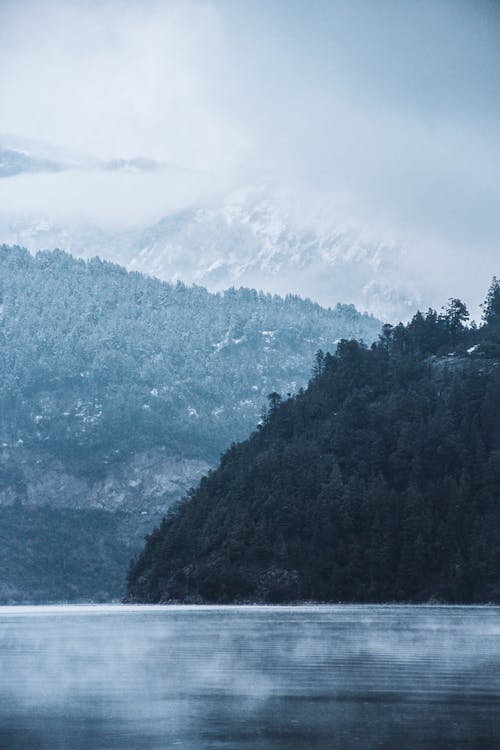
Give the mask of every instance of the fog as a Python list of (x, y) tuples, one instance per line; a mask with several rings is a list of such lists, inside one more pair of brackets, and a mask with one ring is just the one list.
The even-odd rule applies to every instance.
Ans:
[(222, 195), (228, 183), (224, 179), (194, 171), (184, 170), (175, 167), (151, 173), (116, 173), (93, 169), (77, 171), (71, 170), (53, 174), (20, 175), (0, 181), (0, 219), (21, 221), (25, 217), (36, 217), (63, 225), (76, 222), (94, 224), (105, 230), (118, 231), (154, 223), (161, 217), (181, 210), (194, 204), (212, 202)]
[(498, 272), (498, 240), (500, 235), (498, 123), (499, 5), (491, 1), (426, 0), (415, 4), (340, 0), (229, 2), (108, 0), (71, 3), (60, 0), (1, 1), (0, 6), (0, 131), (45, 141), (103, 159), (143, 156), (177, 165), (185, 175), (109, 176), (98, 172), (2, 180), (0, 202), (3, 213), (41, 212), (61, 220), (69, 215), (102, 224), (150, 222), (181, 207), (218, 198), (222, 191), (270, 178), (288, 192), (288, 206), (299, 223), (325, 222), (361, 233), (373, 242), (404, 248), (406, 260), (400, 275), (436, 279), (425, 301), (438, 304), (452, 294), (466, 298), (476, 310), (493, 273)]
[(409, 746), (417, 748), (494, 747), (499, 688), (498, 638), (500, 621), (497, 607), (316, 606), (312, 607), (151, 607), (109, 606), (3, 607), (0, 613), (0, 744), (12, 750), (79, 749), (90, 747), (126, 750), (180, 747), (190, 750), (213, 748), (288, 750), (329, 746), (333, 736), (345, 750), (380, 746), (388, 750)]

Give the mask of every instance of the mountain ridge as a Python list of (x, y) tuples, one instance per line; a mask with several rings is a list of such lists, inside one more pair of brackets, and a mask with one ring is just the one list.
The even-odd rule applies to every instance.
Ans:
[(319, 230), (308, 224), (294, 226), (293, 219), (275, 205), (265, 189), (258, 187), (231, 193), (216, 205), (194, 205), (172, 213), (155, 222), (136, 227), (104, 229), (91, 222), (57, 223), (41, 215), (31, 219), (11, 217), (2, 219), (0, 237), (10, 244), (21, 244), (33, 252), (50, 247), (58, 247), (75, 255), (88, 259), (96, 255), (124, 266), (174, 283), (179, 280), (204, 286), (213, 291), (220, 291), (231, 286), (257, 288), (284, 296), (289, 293), (312, 298), (323, 306), (332, 306), (339, 300), (347, 300), (381, 318), (395, 322), (410, 318), (423, 298), (417, 282), (401, 275), (404, 253), (399, 247), (365, 242), (347, 231)]
[(301, 201), (300, 189), (285, 187), (271, 176), (232, 178), (195, 172), (181, 166), (133, 156), (103, 159), (12, 136), (0, 136), (0, 175), (4, 175), (0, 188), (5, 191), (0, 212), (0, 242), (27, 247), (32, 252), (56, 247), (86, 259), (97, 256), (170, 282), (197, 283), (217, 292), (232, 286), (256, 288), (283, 296), (290, 292), (313, 298), (326, 308), (344, 300), (389, 321), (408, 320), (429, 295), (429, 283), (412, 271), (404, 246), (367, 236), (336, 216), (335, 205), (324, 206), (310, 198)]

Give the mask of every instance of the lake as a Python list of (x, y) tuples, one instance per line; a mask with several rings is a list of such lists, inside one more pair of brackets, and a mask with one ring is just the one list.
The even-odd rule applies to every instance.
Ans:
[(202, 607), (164, 606), (75, 606), (0, 607), (0, 750), (214, 750), (305, 750), (314, 749), (455, 750), (500, 748), (500, 607), (392, 606)]

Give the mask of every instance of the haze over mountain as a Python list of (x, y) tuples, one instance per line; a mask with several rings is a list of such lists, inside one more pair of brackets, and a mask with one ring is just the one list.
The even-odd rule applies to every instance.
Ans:
[(4, 1), (0, 6), (0, 99), (5, 103), (0, 118), (0, 132), (17, 134), (4, 140), (0, 186), (0, 241), (19, 242), (33, 250), (58, 246), (88, 257), (93, 253), (150, 273), (206, 284), (212, 289), (242, 283), (273, 292), (297, 292), (328, 306), (347, 301), (389, 319), (409, 318), (417, 307), (439, 306), (450, 288), (467, 300), (476, 319), (483, 290), (496, 269), (499, 236), (497, 123), (498, 5), (484, 0), (471, 4), (425, 0), (410, 7), (388, 0), (378, 3), (320, 0), (309, 7), (300, 2), (165, 1), (67, 3), (61, 0)]
[(147, 171), (183, 171), (178, 166), (140, 157), (129, 158), (101, 159), (82, 153), (43, 142), (25, 138), (10, 134), (0, 134), (0, 178), (10, 177), (23, 174), (94, 170), (99, 171), (127, 171), (134, 172)]
[[(56, 247), (85, 258), (98, 256), (168, 281), (201, 284), (214, 292), (233, 286), (247, 286), (278, 294), (294, 293), (309, 296), (326, 307), (345, 300), (384, 319), (396, 320), (408, 318), (429, 292), (427, 282), (408, 273), (406, 256), (402, 248), (368, 241), (352, 229), (338, 227), (327, 217), (300, 215), (291, 203), (291, 196), (270, 179), (227, 192), (216, 180), (178, 168), (143, 159), (116, 160), (111, 162), (65, 160), (64, 152), (58, 160), (57, 149), (31, 147), (32, 151), (0, 151), (0, 166), (7, 178), (0, 185), (5, 197), (0, 213), (0, 241), (26, 247), (32, 252)], [(79, 192), (84, 186), (98, 202), (107, 186), (119, 190), (127, 206), (142, 189), (149, 195), (156, 189), (155, 210), (167, 212), (158, 221), (130, 223), (130, 212), (124, 209), (122, 217), (96, 213), (97, 205), (82, 207)], [(178, 185), (181, 208), (161, 205), (163, 190)], [(47, 191), (60, 197), (57, 208), (43, 203)], [(190, 192), (195, 182), (199, 193), (206, 185), (207, 193), (195, 199)], [(23, 202), (27, 211), (13, 210)], [(71, 202), (74, 208), (65, 214)], [(19, 175), (12, 179), (16, 167)]]

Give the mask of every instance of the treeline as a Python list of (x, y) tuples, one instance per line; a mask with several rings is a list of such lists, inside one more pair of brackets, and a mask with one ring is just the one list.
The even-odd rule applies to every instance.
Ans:
[(500, 283), (494, 278), (483, 308), (482, 325), (467, 325), (468, 311), (460, 300), (453, 299), (442, 313), (418, 313), (408, 325), (385, 326), (379, 340), (369, 348), (356, 341), (341, 340), (334, 355), (317, 352), (313, 377), (307, 390), (283, 402), (277, 393), (270, 394), (268, 410), (259, 429), (246, 441), (232, 446), (219, 465), (150, 535), (143, 551), (130, 567), (127, 599), (152, 602), (166, 601), (219, 602), (252, 601), (280, 602), (308, 600), (374, 602), (395, 601), (500, 602)]

